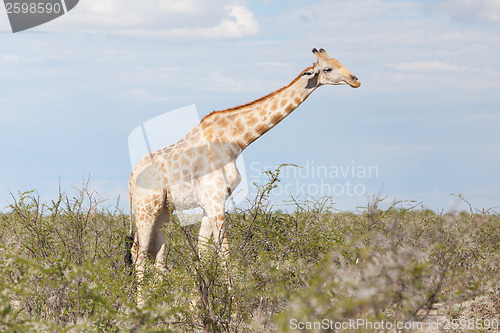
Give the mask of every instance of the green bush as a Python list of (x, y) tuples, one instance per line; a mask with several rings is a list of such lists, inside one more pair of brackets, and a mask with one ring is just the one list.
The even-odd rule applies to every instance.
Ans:
[[(292, 323), (338, 322), (357, 319), (372, 321), (424, 321), (439, 305), (448, 319), (473, 318), (475, 309), (481, 309), (482, 319), (499, 318), (498, 290), (500, 254), (500, 216), (492, 212), (473, 212), (453, 214), (438, 213), (400, 203), (386, 209), (379, 209), (380, 200), (376, 200), (360, 213), (336, 211), (332, 198), (304, 201), (290, 198), (291, 212), (274, 211), (267, 199), (272, 189), (279, 185), (280, 168), (267, 172), (269, 183), (257, 187), (257, 195), (248, 209), (227, 212), (227, 230), (230, 252), (225, 263), (213, 242), (202, 257), (197, 252), (197, 235), (199, 224), (182, 227), (175, 220), (164, 229), (167, 236), (165, 270), (158, 271), (151, 265), (147, 266), (143, 287), (147, 304), (141, 309), (135, 305), (137, 281), (123, 260), (130, 217), (116, 209), (105, 209), (102, 200), (85, 185), (71, 196), (61, 192), (57, 200), (43, 204), (34, 190), (13, 196), (9, 212), (0, 215), (0, 331), (11, 332), (290, 332), (296, 328)], [(330, 331), (324, 327), (312, 327), (311, 331)]]

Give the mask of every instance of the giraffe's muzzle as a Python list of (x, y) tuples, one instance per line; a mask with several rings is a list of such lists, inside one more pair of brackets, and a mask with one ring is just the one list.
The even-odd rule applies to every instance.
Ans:
[(361, 84), (359, 80), (356, 76), (351, 74), (349, 79), (348, 83), (351, 87), (356, 88), (360, 87)]

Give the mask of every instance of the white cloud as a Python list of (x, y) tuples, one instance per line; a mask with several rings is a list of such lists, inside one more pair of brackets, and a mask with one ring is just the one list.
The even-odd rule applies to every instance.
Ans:
[(4, 54), (0, 56), (0, 62), (9, 63), (15, 63), (19, 61), (19, 57), (15, 54)]
[(246, 6), (239, 4), (238, 0), (216, 0), (208, 2), (201, 0), (187, 0), (183, 1), (171, 0), (144, 0), (140, 1), (128, 0), (87, 0), (79, 3), (78, 7), (63, 17), (50, 23), (52, 27), (69, 30), (104, 32), (109, 31), (132, 35), (138, 35), (142, 37), (153, 36), (158, 36), (166, 38), (192, 38), (201, 39), (238, 38), (256, 34), (260, 31), (260, 27), (252, 12)]
[(438, 11), (442, 11), (446, 13), (451, 17), (459, 21), (470, 22), (500, 22), (500, 1), (496, 0), (445, 0), (440, 2), (435, 1), (430, 4), (431, 9)]
[(187, 38), (217, 39), (220, 38), (237, 38), (257, 34), (260, 29), (258, 24), (254, 17), (253, 13), (244, 6), (228, 6), (229, 16), (221, 20), (220, 23), (215, 26), (206, 28), (198, 27), (200, 28), (189, 28), (168, 30), (163, 32), (164, 36)]

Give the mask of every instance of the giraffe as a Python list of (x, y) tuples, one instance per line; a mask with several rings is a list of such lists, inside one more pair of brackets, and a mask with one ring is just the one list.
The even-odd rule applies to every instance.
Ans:
[[(288, 85), (255, 101), (239, 106), (220, 111), (215, 111), (207, 115), (189, 132), (175, 144), (146, 155), (138, 162), (129, 179), (129, 196), (130, 206), (134, 208), (137, 232), (131, 249), (131, 256), (134, 263), (138, 281), (143, 280), (145, 263), (148, 257), (158, 269), (164, 268), (165, 252), (165, 237), (161, 229), (169, 219), (171, 211), (200, 207), (204, 210), (198, 238), (199, 253), (206, 241), (213, 236), (222, 253), (227, 253), (228, 247), (225, 232), (225, 202), (238, 185), (241, 179), (235, 161), (245, 148), (280, 122), (299, 106), (315, 89), (322, 85), (349, 85), (355, 88), (360, 87), (360, 81), (335, 59), (330, 57), (324, 49), (312, 49), (318, 60), (303, 71)], [(138, 292), (138, 302), (140, 306), (143, 302), (139, 285)], [(133, 225), (131, 220), (131, 236), (133, 233)]]

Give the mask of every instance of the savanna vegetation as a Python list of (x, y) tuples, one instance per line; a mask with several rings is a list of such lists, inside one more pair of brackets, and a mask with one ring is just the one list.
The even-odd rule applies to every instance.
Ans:
[[(388, 208), (380, 209), (380, 200), (376, 199), (358, 213), (336, 211), (332, 198), (302, 201), (291, 198), (288, 212), (275, 211), (267, 199), (271, 190), (279, 184), (279, 169), (267, 172), (269, 182), (258, 187), (257, 195), (248, 209), (227, 212), (230, 253), (226, 266), (221, 261), (215, 245), (201, 258), (196, 248), (198, 224), (182, 227), (175, 222), (165, 228), (168, 238), (165, 272), (156, 272), (152, 266), (146, 273), (144, 285), (148, 301), (142, 309), (135, 305), (137, 283), (133, 273), (124, 263), (129, 217), (118, 209), (111, 209), (86, 185), (70, 194), (60, 193), (58, 200), (42, 203), (35, 191), (14, 194), (8, 211), (0, 215), (0, 332), (329, 332), (338, 328), (334, 323), (359, 323), (361, 319), (371, 323), (424, 322), (440, 319), (440, 331), (448, 323), (450, 332), (495, 331), (500, 319), (500, 215), (493, 211), (471, 211), (455, 213), (434, 212), (408, 203), (396, 203)], [(374, 331), (368, 325), (342, 327), (346, 331)], [(387, 325), (377, 331), (392, 331)], [(412, 331), (416, 327), (406, 327), (401, 331)]]

